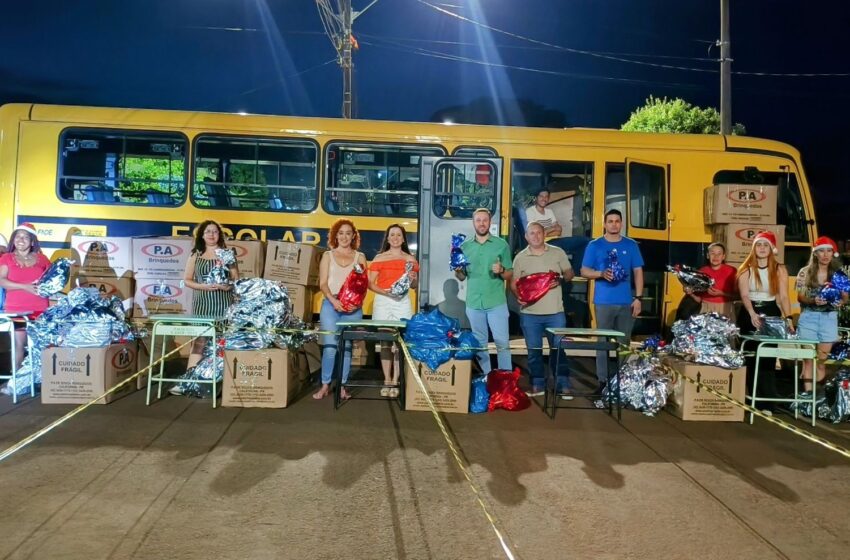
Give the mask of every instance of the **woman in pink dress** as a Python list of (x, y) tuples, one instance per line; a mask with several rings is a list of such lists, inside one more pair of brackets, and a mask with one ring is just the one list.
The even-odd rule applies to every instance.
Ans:
[[(13, 231), (7, 253), (0, 256), (0, 286), (6, 290), (4, 311), (8, 313), (18, 313), (27, 312), (30, 318), (35, 318), (48, 308), (48, 298), (37, 295), (35, 283), (50, 266), (50, 262), (40, 250), (35, 228), (30, 223), (23, 223)], [(23, 362), (26, 339), (25, 323), (21, 322), (16, 328), (15, 336), (17, 367)]]

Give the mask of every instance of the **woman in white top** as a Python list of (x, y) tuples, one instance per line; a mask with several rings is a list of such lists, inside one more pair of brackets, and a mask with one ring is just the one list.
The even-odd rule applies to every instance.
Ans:
[[(739, 291), (743, 306), (739, 314), (737, 323), (742, 335), (756, 333), (762, 324), (762, 316), (785, 317), (789, 331), (794, 332), (790, 312), (791, 308), (788, 290), (788, 273), (786, 267), (776, 260), (776, 236), (770, 231), (759, 232), (754, 238), (751, 252), (738, 270), (737, 279)], [(759, 396), (767, 398), (779, 398), (775, 385), (775, 375), (760, 375), (758, 391)], [(748, 389), (751, 393), (756, 364), (753, 357), (747, 360), (747, 373)], [(765, 403), (766, 410), (772, 412), (773, 406), (769, 403)], [(768, 373), (774, 371), (773, 366), (763, 370)]]
[[(352, 221), (345, 219), (339, 219), (332, 226), (328, 235), (328, 244), (330, 248), (322, 257), (319, 274), (320, 288), (325, 297), (320, 312), (321, 331), (337, 331), (336, 323), (341, 320), (362, 320), (362, 308), (348, 309), (337, 299), (340, 289), (357, 262), (366, 271), (366, 260), (364, 255), (357, 250), (360, 243), (360, 236)], [(322, 346), (322, 365), (321, 376), (322, 388), (312, 396), (316, 399), (321, 399), (329, 394), (337, 351), (338, 336), (330, 334), (323, 334), (320, 339)], [(342, 383), (347, 382), (351, 363), (351, 343), (346, 343), (343, 359)], [(350, 398), (344, 387), (341, 392), (343, 399)]]

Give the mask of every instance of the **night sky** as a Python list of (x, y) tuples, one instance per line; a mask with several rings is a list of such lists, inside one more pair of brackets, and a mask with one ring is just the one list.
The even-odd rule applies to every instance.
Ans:
[[(617, 128), (648, 95), (682, 97), (697, 105), (719, 107), (718, 55), (719, 0), (380, 0), (354, 23), (360, 49), (355, 53), (356, 114), (358, 118), (424, 121), (441, 109), (488, 97), (497, 99), (506, 119), (516, 114), (515, 99), (525, 99), (563, 114), (568, 126)], [(0, 29), (0, 101), (198, 110), (335, 117), (340, 115), (342, 77), (313, 0), (36, 0), (4, 6)], [(843, 166), (850, 144), (845, 128), (850, 120), (849, 2), (731, 0), (732, 72), (846, 74), (829, 77), (733, 75), (732, 119), (745, 125), (749, 135), (790, 142), (802, 151), (823, 231), (839, 239), (850, 238), (850, 230), (842, 227), (846, 205), (850, 202)], [(511, 36), (463, 21), (428, 6), (426, 2), (519, 37)], [(355, 9), (362, 9), (372, 0), (354, 0)], [(685, 67), (689, 69), (661, 68), (636, 62)], [(569, 52), (556, 46), (597, 54)]]

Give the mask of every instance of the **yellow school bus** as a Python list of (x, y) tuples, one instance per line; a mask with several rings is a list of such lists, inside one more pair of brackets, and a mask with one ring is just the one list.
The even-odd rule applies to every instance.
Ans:
[[(778, 186), (778, 223), (785, 225), (785, 259), (792, 277), (805, 262), (817, 230), (809, 186), (797, 150), (786, 144), (757, 138), (715, 135), (648, 134), (594, 129), (554, 129), (332, 119), (8, 103), (0, 108), (0, 230), (7, 234), (19, 221), (33, 222), (47, 251), (67, 247), (71, 233), (114, 235), (187, 235), (202, 219), (216, 219), (235, 237), (325, 244), (328, 227), (339, 217), (352, 218), (361, 231), (366, 258), (372, 258), (389, 223), (404, 224), (423, 264), (421, 305), (437, 305), (458, 316), (465, 294), (448, 271), (448, 241), (451, 232), (472, 233), (470, 217), (475, 207), (489, 207), (495, 215), (493, 230), (519, 250), (525, 213), (539, 187), (550, 187), (553, 209), (564, 231), (561, 243), (577, 261), (588, 239), (602, 234), (603, 213), (612, 206), (623, 211), (628, 235), (639, 242), (646, 262), (643, 312), (635, 332), (653, 332), (670, 323), (683, 291), (663, 270), (667, 263), (701, 264), (713, 231), (703, 220), (703, 191), (713, 184), (734, 183)], [(576, 323), (587, 323), (588, 284), (576, 280), (568, 291), (568, 307)]]

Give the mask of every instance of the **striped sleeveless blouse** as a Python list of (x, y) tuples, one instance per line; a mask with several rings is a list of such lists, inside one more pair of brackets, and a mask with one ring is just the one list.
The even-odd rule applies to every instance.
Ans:
[[(232, 291), (211, 291), (195, 290), (192, 309), (194, 315), (213, 317), (223, 317), (227, 309), (231, 304), (233, 300), (233, 296)], [(195, 282), (203, 283), (203, 279), (211, 270), (215, 263), (215, 259), (205, 259), (197, 255), (195, 261), (194, 274), (193, 278)]]

